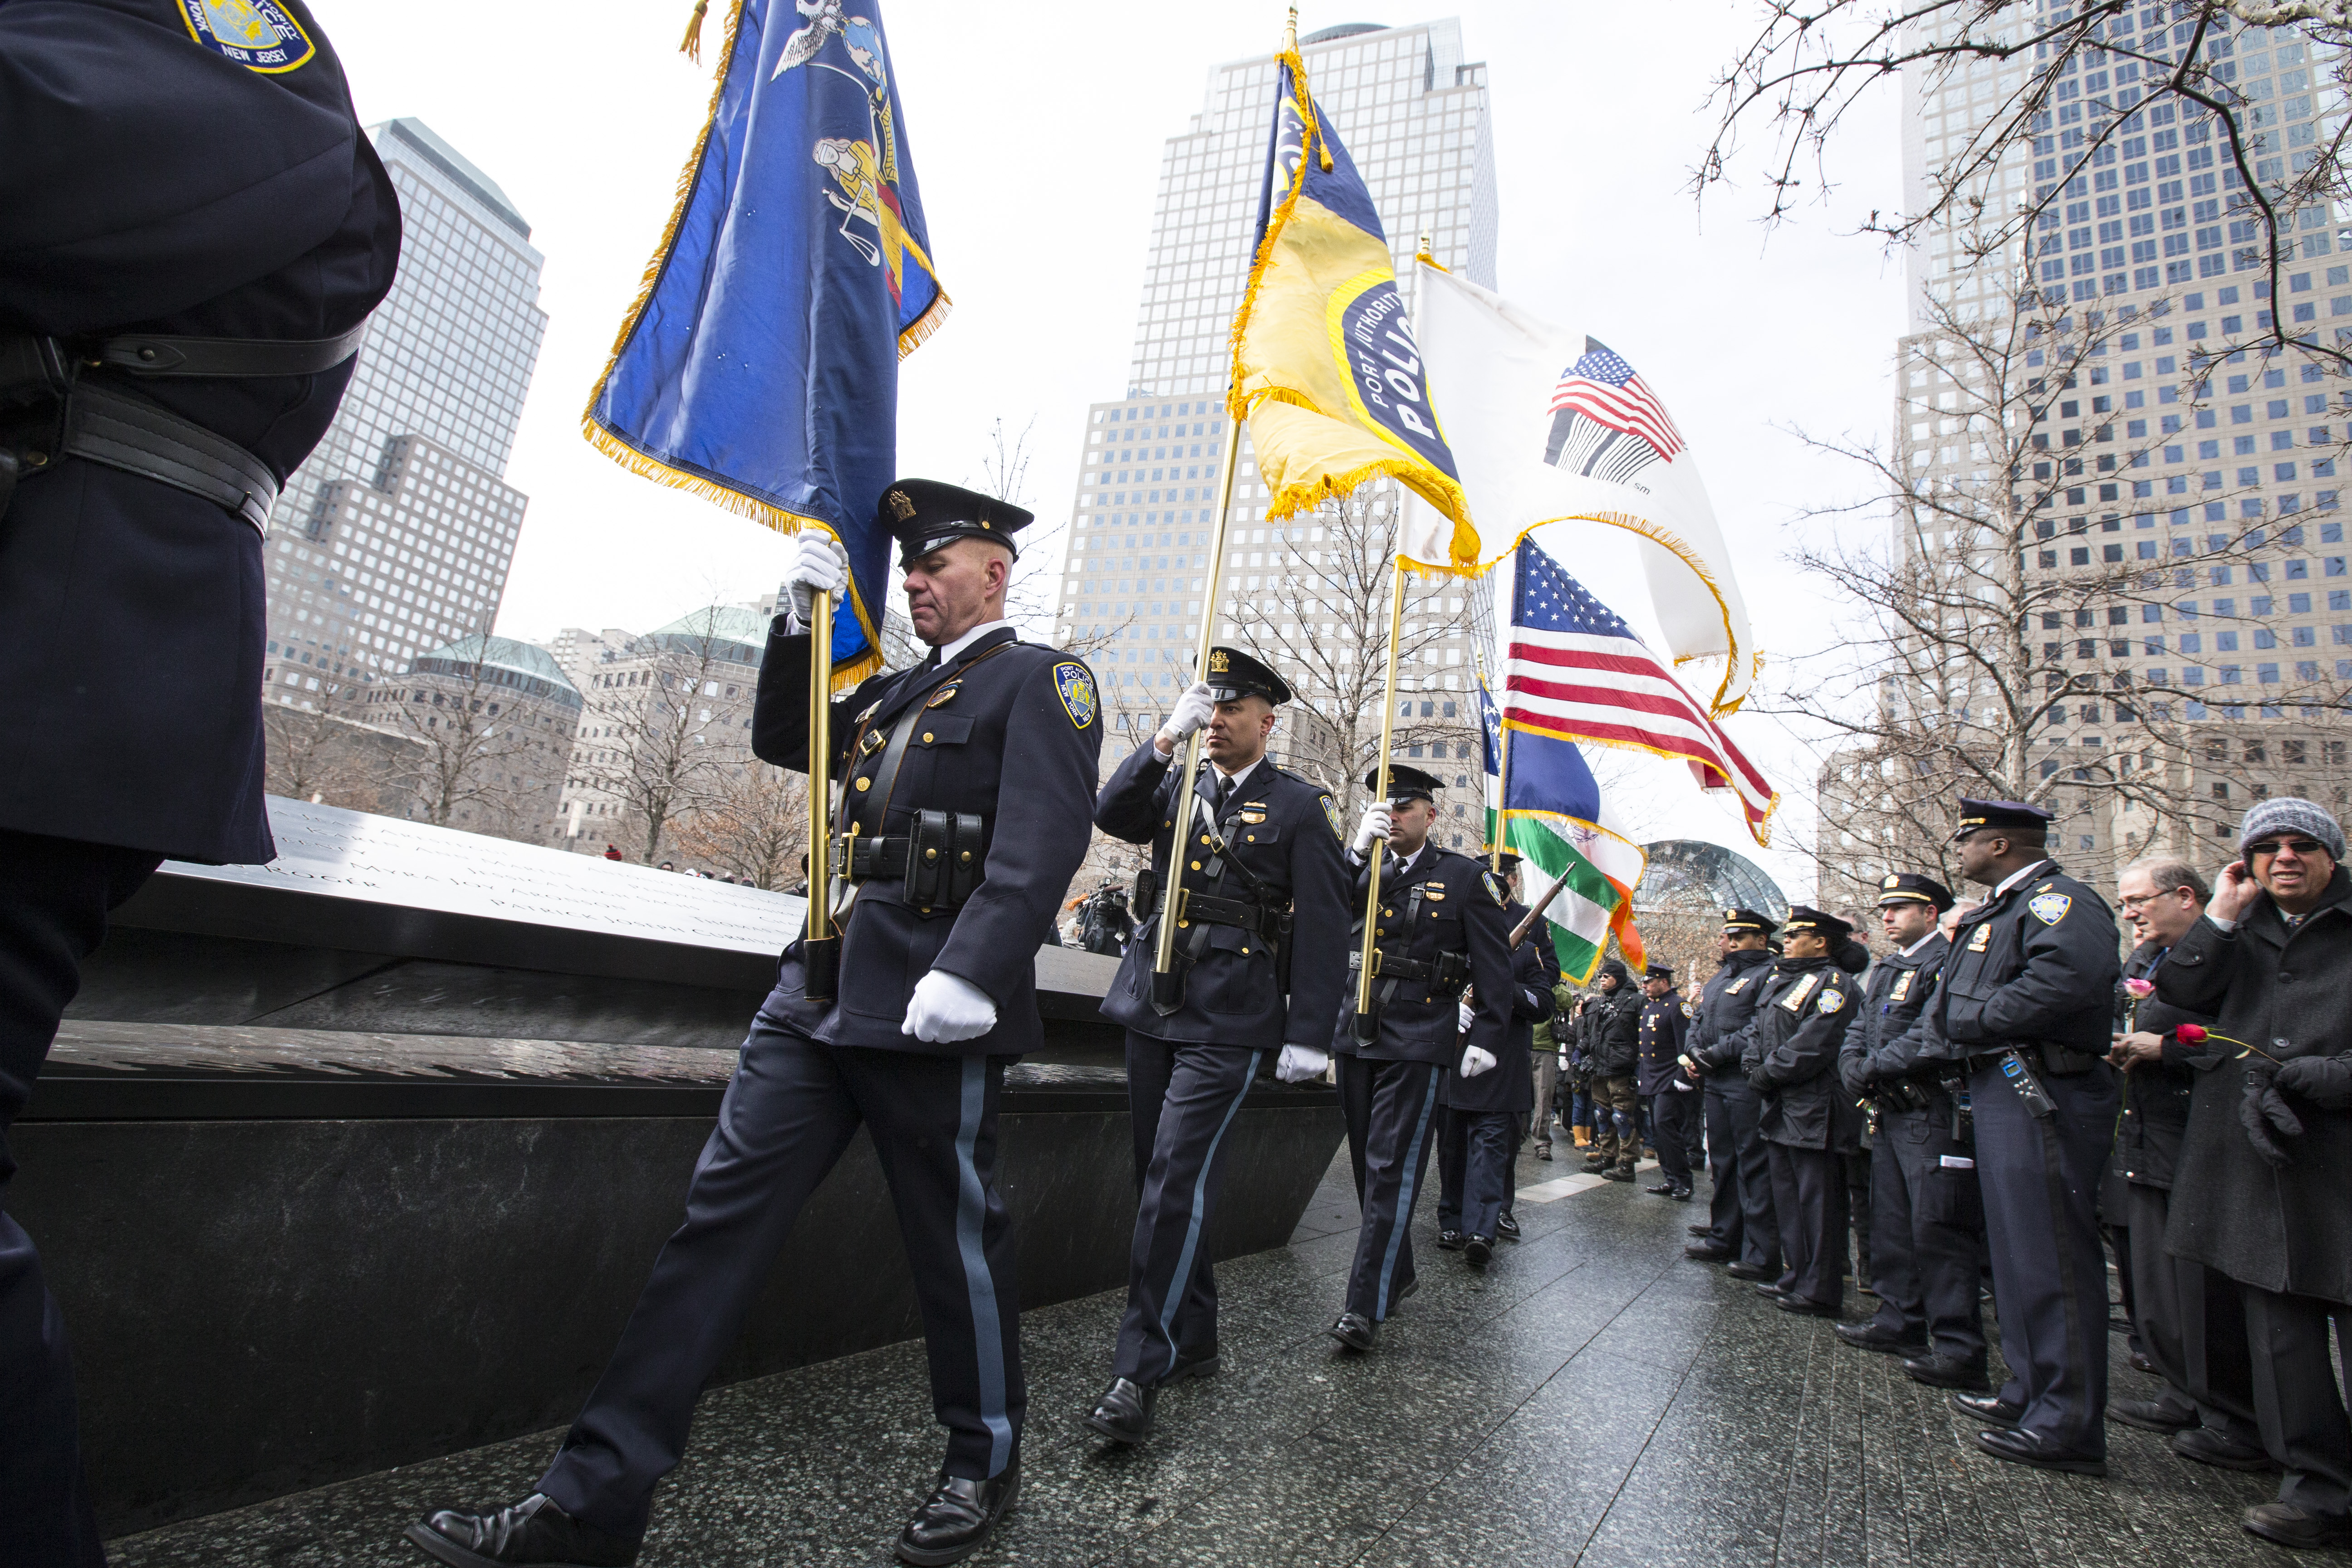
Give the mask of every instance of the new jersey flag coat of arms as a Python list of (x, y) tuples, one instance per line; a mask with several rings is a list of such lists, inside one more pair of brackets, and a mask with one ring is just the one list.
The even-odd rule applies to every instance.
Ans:
[(814, 526), (839, 538), (851, 562), (850, 614), (835, 617), (835, 683), (849, 683), (877, 667), (890, 538), (875, 519), (877, 499), (895, 477), (898, 363), (943, 319), (949, 302), (937, 279), (878, 5), (868, 0), (740, 0), (729, 16), (710, 115), (681, 179), (677, 204), (583, 420), (589, 440), (625, 466), (788, 532)]

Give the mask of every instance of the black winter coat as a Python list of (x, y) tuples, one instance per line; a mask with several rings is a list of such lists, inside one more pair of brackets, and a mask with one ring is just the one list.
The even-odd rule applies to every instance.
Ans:
[(2298, 1092), (2286, 1096), (2305, 1130), (2301, 1137), (2282, 1139), (2294, 1163), (2276, 1172), (2256, 1153), (2238, 1119), (2247, 1077), (2278, 1071), (2256, 1057), (2234, 1059), (2198, 1078), (2169, 1210), (2166, 1249), (2261, 1289), (2352, 1305), (2352, 878), (2339, 866), (2318, 908), (2292, 931), (2267, 894), (2259, 895), (2234, 932), (2226, 933), (2203, 918), (2175, 946), (2156, 975), (2157, 995), (2175, 1005), (2218, 1016), (2218, 1032), (2288, 1059), (2320, 1057), (2336, 1089), (2327, 1104)]
[(1613, 993), (1588, 1005), (1587, 1014), (1592, 1028), (1589, 1051), (1596, 1078), (1632, 1077), (1638, 1064), (1640, 1016), (1646, 1000), (1632, 984), (1621, 984)]
[[(2123, 1005), (2137, 1030), (2163, 1036), (2163, 1055), (2160, 1062), (2138, 1064), (2124, 1075), (2122, 1111), (2113, 1159), (2113, 1173), (2130, 1184), (2168, 1189), (2172, 1186), (2189, 1120), (2192, 1090), (2199, 1077), (2228, 1062), (2235, 1047), (2183, 1046), (2172, 1033), (2182, 1022), (2218, 1026), (2211, 1016), (2182, 1009), (2158, 994), (2133, 1001), (2126, 992)], [(2125, 964), (2126, 979), (2154, 979), (2168, 951), (2151, 942), (2138, 946)]]
[(1711, 1078), (1736, 1074), (1740, 1071), (1738, 1037), (1751, 1019), (1769, 984), (1773, 954), (1767, 949), (1732, 951), (1704, 984), (1685, 1049)]
[(1784, 957), (1776, 963), (1769, 990), (1742, 1037), (1742, 1068), (1763, 1095), (1759, 1128), (1767, 1140), (1790, 1146), (1822, 1150), (1837, 1147), (1841, 1120), (1837, 1103), (1845, 1098), (1835, 1069), (1838, 1050), (1858, 1009), (1859, 993), (1851, 975), (1829, 958), (1793, 961)]

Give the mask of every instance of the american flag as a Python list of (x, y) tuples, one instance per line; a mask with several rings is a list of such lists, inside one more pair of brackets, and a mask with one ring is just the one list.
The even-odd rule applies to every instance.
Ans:
[(1518, 546), (1504, 708), (1505, 723), (1521, 731), (1638, 750), (1686, 760), (1704, 788), (1733, 790), (1756, 842), (1768, 843), (1766, 826), (1777, 798), (1770, 785), (1669, 670), (1618, 617), (1529, 540)]
[(1674, 460), (1685, 445), (1664, 408), (1627, 361), (1588, 335), (1585, 353), (1565, 373), (1551, 395), (1553, 422), (1547, 444), (1546, 463), (1599, 479), (1622, 483), (1654, 462)]

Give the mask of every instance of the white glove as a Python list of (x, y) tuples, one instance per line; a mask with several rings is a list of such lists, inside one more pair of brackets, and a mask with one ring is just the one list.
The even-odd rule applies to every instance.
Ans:
[(927, 1043), (951, 1043), (974, 1038), (991, 1031), (998, 1021), (995, 1005), (988, 995), (962, 977), (936, 969), (926, 973), (914, 988), (900, 1031)]
[(1391, 836), (1392, 829), (1393, 807), (1385, 800), (1372, 802), (1365, 806), (1349, 846), (1350, 849), (1360, 858), (1369, 858), (1374, 840), (1385, 842)]
[(1462, 1078), (1474, 1078), (1492, 1069), (1497, 1065), (1496, 1057), (1475, 1045), (1465, 1048), (1457, 1070)]
[(1328, 1068), (1329, 1060), (1328, 1052), (1316, 1047), (1286, 1043), (1280, 1053), (1276, 1068), (1276, 1079), (1285, 1083), (1297, 1083), (1321, 1075)]
[(1458, 1030), (1465, 1034), (1470, 1030), (1475, 1017), (1475, 1010), (1472, 1003), (1466, 998), (1459, 1003), (1457, 1009)]
[(1214, 712), (1214, 703), (1206, 682), (1196, 682), (1180, 696), (1173, 710), (1155, 737), (1155, 746), (1162, 754), (1171, 756), (1189, 738), (1207, 726)]
[(797, 535), (793, 561), (785, 576), (784, 585), (796, 626), (805, 629), (810, 624), (814, 592), (838, 593), (850, 581), (847, 559), (840, 545), (830, 537), (811, 531)]
[(1559, 1052), (1557, 1057), (1557, 1070), (1561, 1073), (1567, 1073), (1572, 1069), (1569, 1054), (1565, 1052)]

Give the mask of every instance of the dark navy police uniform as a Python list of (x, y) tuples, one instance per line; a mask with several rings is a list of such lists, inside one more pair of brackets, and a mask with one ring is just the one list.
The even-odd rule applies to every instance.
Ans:
[[(1768, 989), (1774, 954), (1767, 948), (1731, 950), (1704, 984), (1684, 1050), (1704, 1073), (1704, 1110), (1712, 1186), (1709, 1229), (1697, 1249), (1698, 1256), (1738, 1265), (1744, 1277), (1776, 1279), (1781, 1271), (1780, 1249), (1771, 1197), (1769, 1163), (1759, 1131), (1760, 1098), (1739, 1066), (1739, 1039)], [(1755, 910), (1726, 910), (1725, 931), (1738, 935), (1770, 935), (1778, 924)]]
[[(1154, 969), (1181, 766), (1148, 739), (1115, 770), (1095, 804), (1095, 824), (1114, 838), (1151, 845), (1151, 915), (1136, 931), (1102, 1007), (1105, 1016), (1124, 1026), (1139, 1202), (1126, 1310), (1119, 1330), (1114, 1374), (1147, 1391), (1180, 1370), (1207, 1366), (1217, 1354), (1216, 1292), (1201, 1235), (1220, 1184), (1224, 1140), (1258, 1071), (1286, 1044), (1324, 1051), (1346, 973), (1349, 877), (1328, 795), (1262, 756), (1234, 781), (1204, 762), (1189, 830), (1177, 950), (1182, 993), (1164, 1015), (1152, 1002)], [(1223, 702), (1251, 694), (1287, 701), (1287, 687), (1238, 649), (1212, 650), (1211, 699)]]
[[(1679, 1058), (1684, 1055), (1695, 1007), (1675, 988), (1659, 998), (1644, 1000), (1639, 1018), (1636, 1090), (1649, 1104), (1652, 1142), (1659, 1163), (1664, 1194), (1686, 1198), (1693, 1191), (1693, 1167), (1689, 1151), (1703, 1108), (1701, 1091), (1684, 1076)], [(1654, 963), (1648, 968), (1648, 977), (1672, 981), (1672, 971)]]
[[(1832, 1313), (1842, 1301), (1848, 1194), (1834, 1140), (1842, 1089), (1835, 1068), (1838, 1050), (1855, 1014), (1858, 993), (1849, 974), (1830, 956), (1801, 960), (1784, 956), (1776, 963), (1769, 988), (1743, 1037), (1742, 1066), (1760, 1097), (1759, 1130), (1769, 1151), (1778, 1231), (1786, 1263), (1778, 1290), (1799, 1310)], [(1796, 906), (1782, 931), (1823, 930), (1835, 943), (1850, 933), (1843, 921)]]
[[(241, 56), (165, 0), (6, 0), (0, 4), (0, 1139), (23, 1105), (106, 918), (165, 858), (257, 864), (275, 853), (264, 813), (260, 687), (266, 612), (260, 527), (221, 501), (80, 453), (95, 410), (122, 399), (197, 426), (196, 439), (231, 447), (254, 479), (252, 510), (304, 459), (331, 420), (353, 368), (345, 345), (301, 374), (146, 377), (82, 363), (92, 356), (156, 366), (170, 338), (260, 340), (278, 349), (339, 338), (362, 324), (390, 288), (399, 255), (399, 212), (392, 185), (356, 121), (339, 61), (301, 0), (259, 5)], [(100, 1560), (75, 1447), (71, 1385), (62, 1329), (28, 1237), (0, 1219), (0, 1560), (15, 1567)], [(16, 380), (38, 339), (57, 342), (83, 394), (63, 405)], [(125, 347), (135, 334), (157, 353), (144, 362)], [(15, 1168), (0, 1141), (0, 1184)], [(264, 351), (262, 370), (289, 363)]]
[[(1534, 1102), (1532, 1056), (1535, 1026), (1551, 1016), (1559, 969), (1548, 928), (1540, 920), (1510, 952), (1512, 978), (1507, 1047), (1494, 1068), (1473, 1078), (1460, 1076), (1458, 1057), (1441, 1080), (1439, 1158), (1441, 1188), (1437, 1216), (1440, 1232), (1493, 1241), (1511, 1198), (1516, 1151)], [(1505, 909), (1507, 934), (1528, 915), (1528, 908), (1514, 900)]]

